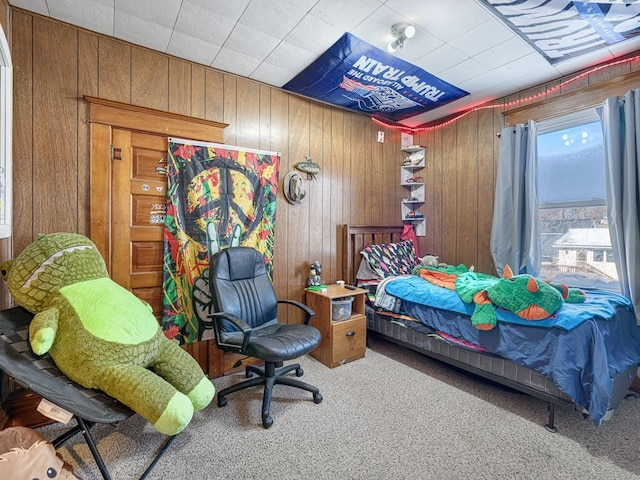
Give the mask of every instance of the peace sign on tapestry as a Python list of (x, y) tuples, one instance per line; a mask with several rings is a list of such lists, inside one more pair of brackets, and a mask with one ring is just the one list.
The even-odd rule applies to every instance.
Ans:
[(163, 327), (168, 338), (177, 338), (181, 343), (190, 343), (204, 338), (210, 333), (208, 316), (211, 305), (208, 283), (209, 255), (232, 245), (252, 246), (264, 256), (269, 276), (272, 272), (275, 214), (280, 154), (225, 145), (169, 138), (167, 212), (165, 219), (164, 241), (163, 304)]

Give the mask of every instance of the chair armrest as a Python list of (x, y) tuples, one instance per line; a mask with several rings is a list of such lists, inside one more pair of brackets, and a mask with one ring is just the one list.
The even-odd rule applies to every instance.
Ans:
[(305, 315), (305, 319), (304, 324), (307, 325), (315, 314), (315, 312), (311, 308), (304, 304), (300, 302), (293, 300), (278, 300), (278, 304), (279, 303), (289, 304), (297, 307), (303, 311)]
[[(209, 318), (213, 320), (214, 324), (214, 331), (218, 345), (222, 345), (232, 349), (238, 350), (239, 353), (244, 353), (250, 338), (253, 329), (242, 319), (232, 314), (224, 312), (216, 312), (209, 315)], [(241, 348), (238, 349), (237, 345), (229, 344), (223, 342), (220, 333), (222, 329), (222, 320), (226, 320), (230, 322), (243, 333), (243, 342)]]

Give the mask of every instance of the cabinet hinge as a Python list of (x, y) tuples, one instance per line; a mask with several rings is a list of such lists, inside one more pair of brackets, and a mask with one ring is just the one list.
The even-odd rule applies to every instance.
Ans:
[(122, 160), (122, 149), (113, 145), (111, 145), (111, 160)]

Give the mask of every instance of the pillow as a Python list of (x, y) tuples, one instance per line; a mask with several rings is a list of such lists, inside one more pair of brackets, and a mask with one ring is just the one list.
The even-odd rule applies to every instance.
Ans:
[(420, 263), (415, 253), (415, 249), (411, 240), (400, 241), (402, 242), (374, 245), (370, 245), (360, 252), (375, 272), (383, 278), (396, 275), (410, 274), (413, 268)]
[(362, 257), (359, 268), (356, 274), (356, 280), (359, 282), (367, 282), (365, 281), (379, 282), (383, 277), (375, 270), (372, 267), (368, 260)]

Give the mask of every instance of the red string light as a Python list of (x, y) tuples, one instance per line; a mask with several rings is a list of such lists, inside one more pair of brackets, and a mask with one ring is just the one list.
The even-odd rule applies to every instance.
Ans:
[(543, 91), (520, 99), (501, 104), (477, 106), (465, 111), (446, 121), (435, 125), (424, 127), (410, 127), (394, 124), (390, 124), (376, 118), (371, 117), (373, 122), (380, 125), (393, 130), (401, 130), (413, 133), (429, 131), (444, 127), (453, 123), (471, 113), (484, 109), (507, 108), (544, 97), (557, 90), (590, 74), (603, 69), (627, 62), (631, 63), (636, 60), (640, 59), (640, 55), (619, 60), (594, 67)]

